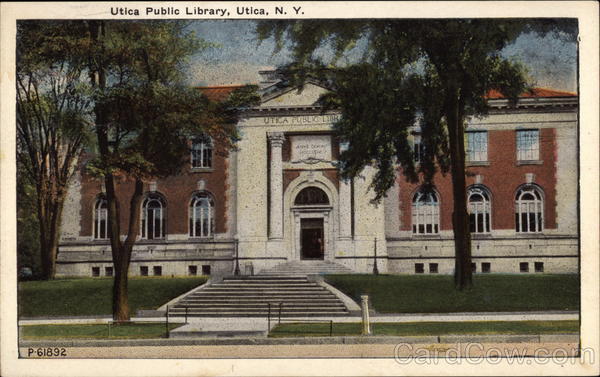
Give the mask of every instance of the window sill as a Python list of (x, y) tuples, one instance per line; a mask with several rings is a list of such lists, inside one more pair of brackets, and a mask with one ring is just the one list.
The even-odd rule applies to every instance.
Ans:
[(419, 234), (413, 233), (412, 236), (412, 238), (419, 239), (425, 239), (429, 238), (432, 239), (436, 239), (441, 238), (441, 235), (439, 233), (423, 234)]
[(472, 166), (490, 166), (490, 162), (488, 161), (467, 161), (466, 164), (467, 167)]
[(191, 169), (190, 167), (190, 172), (195, 173), (206, 173), (213, 172), (214, 170), (214, 168), (210, 167), (203, 168), (199, 167), (192, 167)]
[(542, 165), (544, 161), (540, 160), (519, 160), (521, 161), (517, 161), (516, 164), (517, 166), (526, 165)]

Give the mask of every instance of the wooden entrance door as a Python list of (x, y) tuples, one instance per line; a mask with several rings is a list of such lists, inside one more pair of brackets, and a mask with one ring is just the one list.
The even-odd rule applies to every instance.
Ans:
[(324, 260), (324, 243), (323, 218), (308, 218), (304, 219), (301, 219), (301, 259), (317, 259)]

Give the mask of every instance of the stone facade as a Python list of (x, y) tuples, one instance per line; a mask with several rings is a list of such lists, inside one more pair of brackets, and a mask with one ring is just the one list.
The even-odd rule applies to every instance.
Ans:
[[(320, 259), (341, 264), (358, 273), (372, 272), (376, 244), (378, 271), (392, 273), (453, 273), (452, 194), (450, 176), (435, 176), (432, 196), (421, 196), (421, 185), (408, 183), (400, 171), (395, 185), (381, 203), (374, 203), (370, 183), (375, 171), (366, 167), (361, 176), (349, 181), (340, 180), (336, 164), (339, 152), (348, 146), (338, 141), (331, 128), (339, 116), (336, 112), (323, 113), (315, 103), (327, 89), (311, 81), (301, 90), (279, 86), (276, 79), (262, 84), (262, 104), (248, 111), (238, 124), (242, 137), (235, 152), (225, 153), (216, 145), (202, 157), (204, 166), (192, 167), (192, 162), (178, 175), (147, 183), (148, 196), (160, 197), (160, 210), (147, 209), (146, 217), (163, 220), (158, 236), (141, 236), (135, 246), (130, 275), (158, 275), (231, 274), (235, 265), (236, 245), (242, 274), (257, 273), (282, 263), (307, 259)], [(574, 273), (578, 271), (577, 171), (577, 97), (573, 94), (539, 89), (521, 99), (515, 109), (499, 96), (489, 99), (492, 107), (488, 117), (469, 119), (467, 132), (478, 132), (473, 153), (476, 158), (469, 162), (467, 185), (487, 198), (472, 205), (485, 211), (473, 219), (481, 222), (473, 236), (473, 267), (476, 272), (529, 273)], [(85, 159), (71, 186), (67, 202), (58, 262), (58, 275), (105, 276), (111, 273), (110, 247), (101, 229), (99, 204), (102, 199), (102, 185), (84, 172)], [(126, 194), (132, 191), (131, 184), (123, 180), (118, 187), (119, 193)], [(235, 87), (208, 88), (223, 94)], [(122, 212), (127, 213), (127, 195), (123, 195)], [(527, 208), (528, 215), (515, 215), (519, 208)], [(535, 158), (523, 159), (523, 147)], [(419, 129), (415, 126), (414, 141), (418, 142)], [(155, 226), (151, 221), (144, 220), (147, 227)], [(415, 215), (425, 209), (431, 212)]]

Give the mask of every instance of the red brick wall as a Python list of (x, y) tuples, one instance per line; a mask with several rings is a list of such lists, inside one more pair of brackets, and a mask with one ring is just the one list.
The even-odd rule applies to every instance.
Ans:
[[(514, 130), (493, 130), (488, 132), (488, 156), (489, 166), (468, 166), (467, 171), (467, 186), (475, 184), (475, 175), (479, 174), (483, 176), (482, 184), (490, 190), (492, 205), (492, 229), (514, 229), (515, 225), (514, 206), (515, 194), (518, 187), (526, 182), (525, 173), (531, 173), (535, 174), (534, 183), (541, 187), (544, 193), (544, 229), (556, 229), (556, 129), (540, 129), (540, 165), (517, 165), (516, 154), (516, 135)], [(439, 174), (433, 180), (441, 200), (441, 209), (440, 226), (442, 230), (451, 230), (453, 205), (451, 178), (448, 173), (445, 177)], [(411, 214), (412, 198), (419, 185), (407, 183), (403, 176), (398, 176), (400, 188), (401, 230), (411, 230)]]
[[(163, 195), (167, 202), (166, 217), (166, 234), (188, 234), (188, 217), (190, 201), (193, 193), (197, 191), (197, 184), (200, 179), (205, 180), (205, 190), (213, 195), (215, 206), (215, 233), (222, 233), (227, 231), (227, 207), (229, 199), (226, 194), (230, 186), (226, 183), (229, 172), (229, 160), (222, 154), (226, 151), (218, 149), (213, 152), (213, 165), (211, 171), (192, 171), (188, 161), (180, 174), (156, 180), (158, 193)], [(93, 209), (97, 196), (101, 191), (101, 182), (87, 174), (82, 167), (82, 183), (81, 236), (91, 236), (93, 228)], [(121, 214), (121, 225), (122, 233), (126, 232), (129, 219), (129, 203), (133, 189), (133, 181), (122, 180), (117, 185), (117, 192)]]

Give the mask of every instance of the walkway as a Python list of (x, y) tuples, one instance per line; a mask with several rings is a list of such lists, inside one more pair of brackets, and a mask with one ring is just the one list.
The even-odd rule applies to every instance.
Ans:
[[(371, 315), (371, 322), (422, 322), (499, 321), (545, 321), (568, 320), (579, 320), (579, 313), (575, 311), (560, 312), (556, 311), (546, 311), (544, 312), (487, 312), (465, 313), (416, 313), (394, 314), (381, 314)], [(265, 328), (267, 319), (263, 317), (237, 317), (233, 318), (221, 317), (190, 317), (187, 322), (210, 328), (226, 328), (231, 324), (253, 324)], [(112, 317), (80, 318), (53, 318), (25, 319), (19, 320), (19, 325), (66, 324), (98, 324), (112, 322)], [(336, 322), (361, 322), (361, 316), (349, 316), (339, 317), (302, 317), (286, 318), (286, 323), (293, 319), (299, 322), (306, 320), (332, 320)], [(133, 317), (132, 322), (164, 322), (166, 317)], [(183, 317), (169, 318), (169, 322), (178, 323), (186, 323)], [(277, 321), (272, 316), (272, 322)]]

